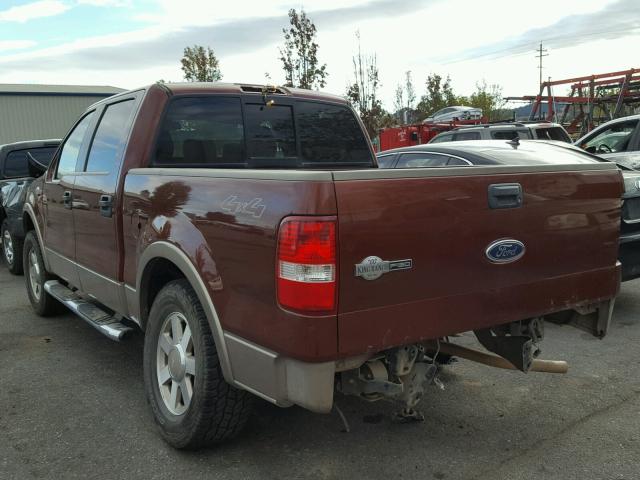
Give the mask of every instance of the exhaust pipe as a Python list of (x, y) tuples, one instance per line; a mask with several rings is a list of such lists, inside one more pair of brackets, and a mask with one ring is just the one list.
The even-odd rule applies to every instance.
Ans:
[[(439, 348), (439, 352), (448, 355), (455, 356), (486, 365), (497, 368), (512, 370), (518, 370), (515, 366), (505, 359), (501, 357), (447, 342), (440, 342)], [(564, 374), (568, 373), (568, 363), (564, 361), (558, 361), (534, 359), (529, 371), (549, 373)], [(435, 351), (437, 349), (437, 345), (433, 343), (429, 343), (429, 347)]]

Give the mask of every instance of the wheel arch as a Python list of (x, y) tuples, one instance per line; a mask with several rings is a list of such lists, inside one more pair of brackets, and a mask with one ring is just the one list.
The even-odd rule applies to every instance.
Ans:
[[(141, 326), (145, 327), (147, 321), (151, 303), (161, 288), (170, 281), (179, 278), (185, 278), (194, 290), (205, 312), (216, 347), (224, 377), (228, 383), (233, 384), (233, 378), (229, 356), (221, 323), (210, 295), (200, 275), (189, 258), (183, 251), (173, 244), (165, 241), (160, 241), (150, 245), (143, 251), (138, 264), (136, 280), (136, 286)], [(164, 282), (154, 281), (154, 273), (164, 272)]]
[(50, 268), (47, 254), (39, 226), (36, 220), (36, 216), (32, 206), (27, 202), (24, 207), (22, 221), (23, 225), (23, 229), (25, 238), (29, 231), (35, 231), (39, 243), (42, 256), (45, 268), (45, 270), (50, 271)]

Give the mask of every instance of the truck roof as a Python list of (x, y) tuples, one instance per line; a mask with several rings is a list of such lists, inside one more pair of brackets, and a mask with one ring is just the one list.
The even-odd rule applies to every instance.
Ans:
[(349, 103), (345, 97), (328, 93), (305, 89), (270, 85), (234, 83), (216, 82), (180, 82), (176, 83), (158, 83), (120, 93), (117, 95), (97, 102), (96, 105), (112, 100), (115, 96), (126, 95), (132, 91), (141, 90), (150, 90), (156, 88), (162, 89), (171, 95), (181, 95), (214, 93), (223, 94), (261, 94), (265, 90), (271, 95), (293, 96), (310, 100), (323, 101), (348, 105)]

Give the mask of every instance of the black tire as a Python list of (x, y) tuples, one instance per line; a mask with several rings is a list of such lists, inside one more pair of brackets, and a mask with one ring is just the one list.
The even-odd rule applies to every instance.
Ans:
[[(144, 368), (145, 391), (155, 419), (165, 440), (176, 449), (195, 449), (222, 442), (235, 436), (242, 430), (251, 412), (252, 396), (248, 393), (233, 387), (224, 380), (215, 344), (203, 309), (196, 294), (186, 280), (177, 280), (169, 283), (159, 292), (153, 303), (146, 327), (145, 335), (143, 364)], [(190, 403), (184, 413), (177, 415), (170, 411), (160, 391), (160, 382), (157, 375), (159, 358), (158, 343), (167, 321), (177, 312), (191, 329), (192, 348), (195, 359), (195, 375), (192, 379), (192, 394)], [(167, 383), (173, 382), (174, 376)]]
[[(23, 249), (23, 240), (19, 239), (12, 235), (8, 226), (8, 221), (6, 218), (2, 224), (1, 230), (2, 248), (2, 255), (9, 272), (15, 275), (21, 275), (23, 271), (22, 253)], [(5, 235), (9, 235), (12, 248), (12, 258), (9, 258), (7, 254), (7, 249), (5, 245)]]
[[(53, 315), (61, 310), (61, 304), (44, 290), (44, 283), (54, 278), (46, 271), (39, 243), (34, 231), (29, 231), (25, 238), (22, 259), (23, 257), (23, 267), (25, 274), (25, 280), (28, 296), (34, 311), (39, 315), (44, 317)], [(39, 266), (39, 273), (34, 277), (31, 276), (30, 258), (32, 251)], [(39, 295), (35, 293), (32, 284), (32, 277), (39, 286)]]

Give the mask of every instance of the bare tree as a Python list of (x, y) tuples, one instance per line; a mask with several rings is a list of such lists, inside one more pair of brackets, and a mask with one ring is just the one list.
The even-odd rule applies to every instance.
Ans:
[(320, 65), (317, 58), (318, 46), (315, 40), (317, 31), (315, 24), (309, 19), (302, 9), (299, 15), (295, 9), (289, 9), (290, 28), (282, 30), (284, 37), (284, 47), (279, 49), (280, 57), (285, 75), (285, 86), (313, 89), (325, 87), (327, 77), (326, 64)]
[(185, 80), (193, 82), (209, 82), (218, 81), (223, 77), (219, 66), (219, 62), (213, 51), (210, 47), (204, 47), (197, 44), (192, 47), (186, 47), (181, 62)]
[(347, 89), (347, 97), (358, 112), (366, 128), (370, 138), (374, 138), (378, 130), (384, 123), (388, 121), (388, 115), (383, 109), (381, 101), (378, 97), (378, 90), (380, 86), (379, 73), (376, 54), (363, 54), (361, 48), (360, 35), (357, 31), (356, 36), (358, 40), (358, 50), (357, 55), (353, 57), (354, 81)]

